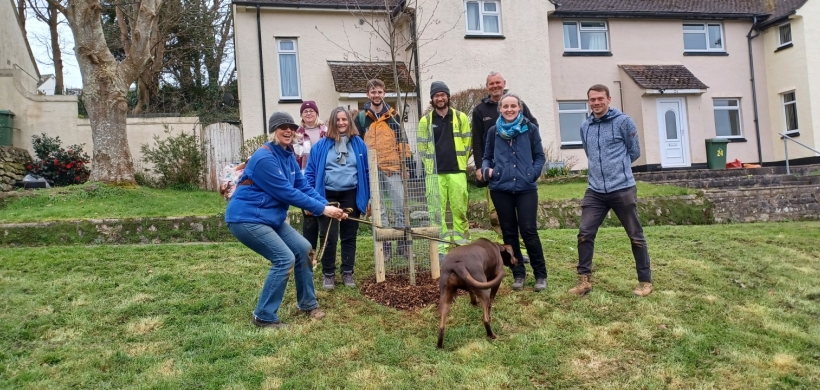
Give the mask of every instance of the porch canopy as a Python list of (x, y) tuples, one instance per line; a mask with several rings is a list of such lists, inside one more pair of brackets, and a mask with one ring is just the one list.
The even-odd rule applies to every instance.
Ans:
[(689, 70), (683, 65), (619, 65), (627, 75), (631, 77), (637, 85), (645, 89), (647, 94), (700, 94), (705, 93), (708, 87), (702, 82)]
[[(328, 61), (336, 91), (341, 93), (356, 94), (362, 94), (366, 93), (366, 85), (367, 81), (375, 78), (382, 80), (385, 84), (385, 92), (395, 94), (397, 90), (394, 80), (393, 73), (393, 66), (391, 62), (362, 62), (340, 61)], [(400, 89), (403, 95), (409, 93), (414, 96), (416, 91), (416, 86), (405, 63), (401, 62), (397, 64), (397, 69)]]

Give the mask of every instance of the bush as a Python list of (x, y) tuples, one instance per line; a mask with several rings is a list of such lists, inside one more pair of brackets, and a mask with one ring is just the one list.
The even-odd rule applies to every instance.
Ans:
[(83, 183), (87, 181), (90, 174), (87, 165), (90, 161), (90, 157), (83, 150), (83, 145), (70, 145), (67, 150), (61, 147), (61, 141), (59, 137), (50, 137), (44, 133), (32, 136), (33, 149), (38, 160), (30, 162), (26, 167), (30, 174), (44, 178), (50, 183), (56, 186), (64, 186)]
[(254, 152), (263, 144), (268, 141), (268, 137), (265, 135), (260, 135), (249, 139), (245, 141), (243, 145), (240, 149), (240, 161), (243, 162), (247, 161)]
[(163, 188), (192, 189), (198, 188), (203, 181), (207, 167), (207, 157), (205, 147), (205, 142), (200, 141), (192, 131), (191, 135), (181, 131), (177, 136), (171, 136), (171, 129), (166, 127), (165, 133), (167, 137), (161, 140), (158, 134), (154, 136), (155, 147), (151, 147), (147, 144), (141, 144), (141, 150), (144, 160), (154, 164), (153, 172), (158, 175), (158, 186)]

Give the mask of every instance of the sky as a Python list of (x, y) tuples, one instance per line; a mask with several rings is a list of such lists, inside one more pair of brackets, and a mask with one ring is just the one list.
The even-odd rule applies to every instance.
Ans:
[[(29, 43), (37, 64), (40, 75), (55, 74), (50, 55), (49, 30), (47, 24), (36, 19), (33, 15), (30, 15), (26, 22), (26, 30)], [(82, 88), (82, 80), (79, 68), (73, 50), (73, 36), (70, 29), (67, 24), (60, 24), (58, 31), (61, 41), (63, 65), (64, 69), (64, 84), (66, 88)]]

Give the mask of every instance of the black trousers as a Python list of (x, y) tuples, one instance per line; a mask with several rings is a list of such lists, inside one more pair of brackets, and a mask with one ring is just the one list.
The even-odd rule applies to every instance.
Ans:
[(302, 211), (303, 215), (302, 226), (302, 232), (303, 236), (307, 239), (313, 249), (318, 251), (317, 244), (319, 233), (319, 229), (317, 217), (310, 215), (305, 214), (303, 209)]
[(542, 246), (537, 229), (537, 219), (538, 195), (537, 191), (533, 191), (521, 193), (513, 193), (491, 190), (490, 195), (497, 212), (504, 243), (512, 247), (518, 263), (513, 269), (514, 278), (526, 278), (526, 271), (519, 242), (519, 231), (523, 242), (530, 258), (530, 264), (536, 279), (547, 278), (547, 271)]
[[(319, 237), (322, 244), (327, 240), (327, 245), (321, 259), (322, 273), (327, 276), (335, 275), (336, 267), (336, 255), (337, 241), (341, 240), (341, 273), (352, 273), (354, 269), (356, 250), (356, 240), (359, 222), (346, 219), (341, 222), (321, 215), (318, 219)], [(345, 210), (351, 218), (360, 218), (360, 212), (356, 205), (357, 189), (343, 191), (326, 191), (325, 198), (330, 202), (339, 202), (339, 207)], [(329, 232), (327, 224), (331, 224)]]
[(610, 209), (614, 211), (625, 229), (630, 239), (639, 282), (651, 282), (650, 260), (646, 243), (642, 228), (638, 218), (637, 207), (637, 188), (635, 186), (610, 193), (600, 193), (587, 189), (582, 202), (582, 210), (581, 223), (578, 235), (578, 246), (579, 262), (577, 268), (578, 274), (591, 274), (592, 261), (594, 250), (594, 242), (599, 228)]

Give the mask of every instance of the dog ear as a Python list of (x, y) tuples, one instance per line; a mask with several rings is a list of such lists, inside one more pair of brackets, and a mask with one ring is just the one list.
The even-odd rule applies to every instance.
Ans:
[(498, 245), (500, 254), (504, 264), (508, 266), (512, 266), (517, 265), (517, 260), (514, 256), (514, 251), (510, 245)]

